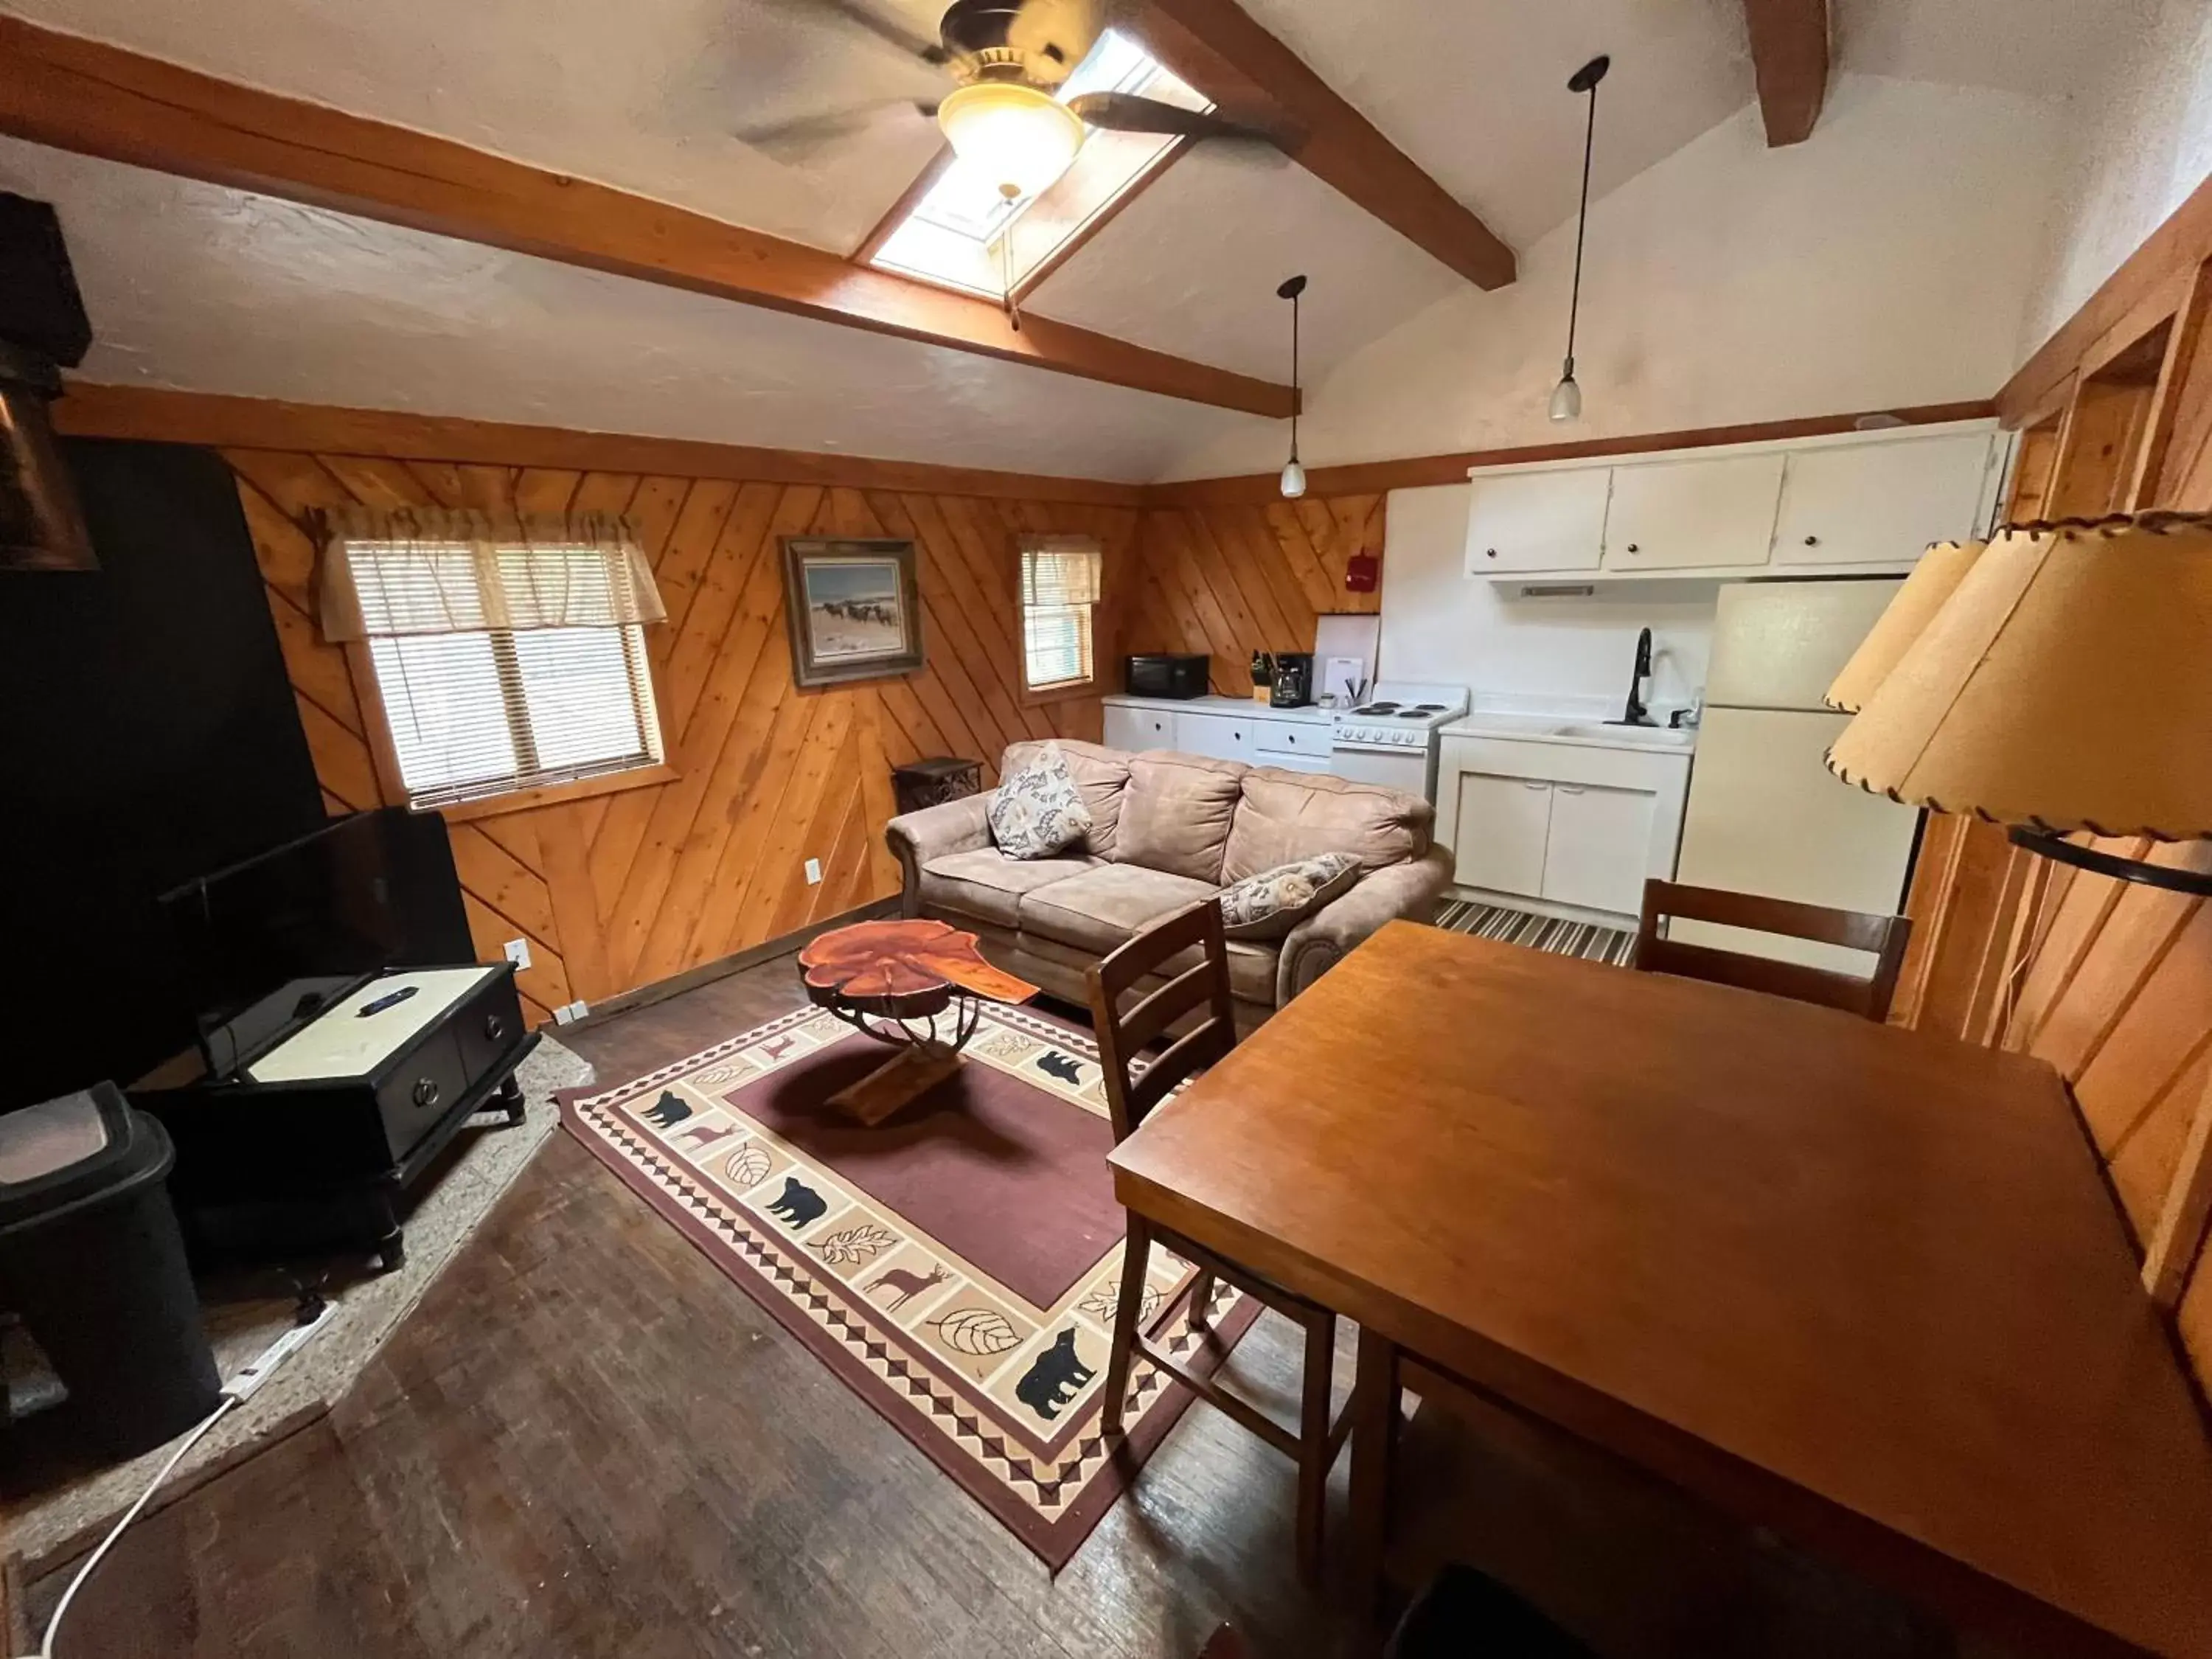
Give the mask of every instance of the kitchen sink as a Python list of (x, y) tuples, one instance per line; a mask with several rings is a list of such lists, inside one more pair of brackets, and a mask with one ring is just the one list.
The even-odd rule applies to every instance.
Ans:
[(1695, 732), (1672, 728), (1630, 726), (1623, 725), (1590, 722), (1563, 725), (1552, 729), (1549, 736), (1608, 742), (1625, 745), (1677, 748), (1689, 746), (1694, 739)]

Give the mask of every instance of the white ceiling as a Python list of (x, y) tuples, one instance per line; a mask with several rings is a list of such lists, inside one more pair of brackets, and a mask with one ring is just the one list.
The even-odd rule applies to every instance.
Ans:
[[(88, 373), (211, 389), (1100, 476), (1152, 477), (1162, 457), (1247, 418), (627, 282), (10, 145), (0, 150), (0, 179), (60, 206), (102, 341)], [(810, 143), (747, 146), (736, 130), (878, 100), (931, 96), (939, 75), (801, 0), (0, 0), (0, 10), (626, 188), (842, 252), (857, 245), (937, 149), (932, 124), (899, 107), (852, 133)], [(1516, 247), (1573, 214), (1583, 110), (1565, 77), (1600, 50), (1614, 57), (1598, 111), (1595, 191), (1601, 196), (1742, 107), (1753, 94), (1739, 0), (1243, 0), (1247, 8)], [(1294, 270), (1309, 272), (1304, 361), (1310, 381), (1462, 286), (1458, 278), (1280, 157), (1205, 147), (1179, 161), (1039, 289), (1036, 311), (1246, 373), (1286, 376), (1286, 318), (1273, 289)], [(1836, 0), (1838, 64), (1869, 73), (2057, 95), (2106, 50), (2107, 23), (2148, 0)], [(863, 0), (927, 35), (938, 0)]]

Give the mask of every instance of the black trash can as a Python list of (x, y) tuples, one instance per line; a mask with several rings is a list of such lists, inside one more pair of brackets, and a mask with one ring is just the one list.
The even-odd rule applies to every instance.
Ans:
[(111, 1082), (0, 1116), (0, 1304), (19, 1314), (66, 1387), (76, 1431), (112, 1455), (132, 1455), (172, 1438), (214, 1411), (221, 1386), (165, 1181), (174, 1158), (170, 1139), (158, 1121), (132, 1109)]

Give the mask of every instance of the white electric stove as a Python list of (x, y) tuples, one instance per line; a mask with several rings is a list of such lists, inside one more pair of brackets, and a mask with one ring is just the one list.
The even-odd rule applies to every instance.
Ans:
[(1350, 780), (1374, 783), (1434, 799), (1440, 727), (1467, 714), (1470, 697), (1465, 687), (1418, 683), (1379, 681), (1367, 702), (1333, 713), (1331, 772)]

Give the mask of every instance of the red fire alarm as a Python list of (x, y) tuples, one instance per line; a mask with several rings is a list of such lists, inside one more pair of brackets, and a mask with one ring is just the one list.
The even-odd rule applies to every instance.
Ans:
[(1362, 593), (1375, 592), (1376, 588), (1380, 562), (1376, 555), (1364, 549), (1347, 559), (1345, 580), (1346, 592)]

